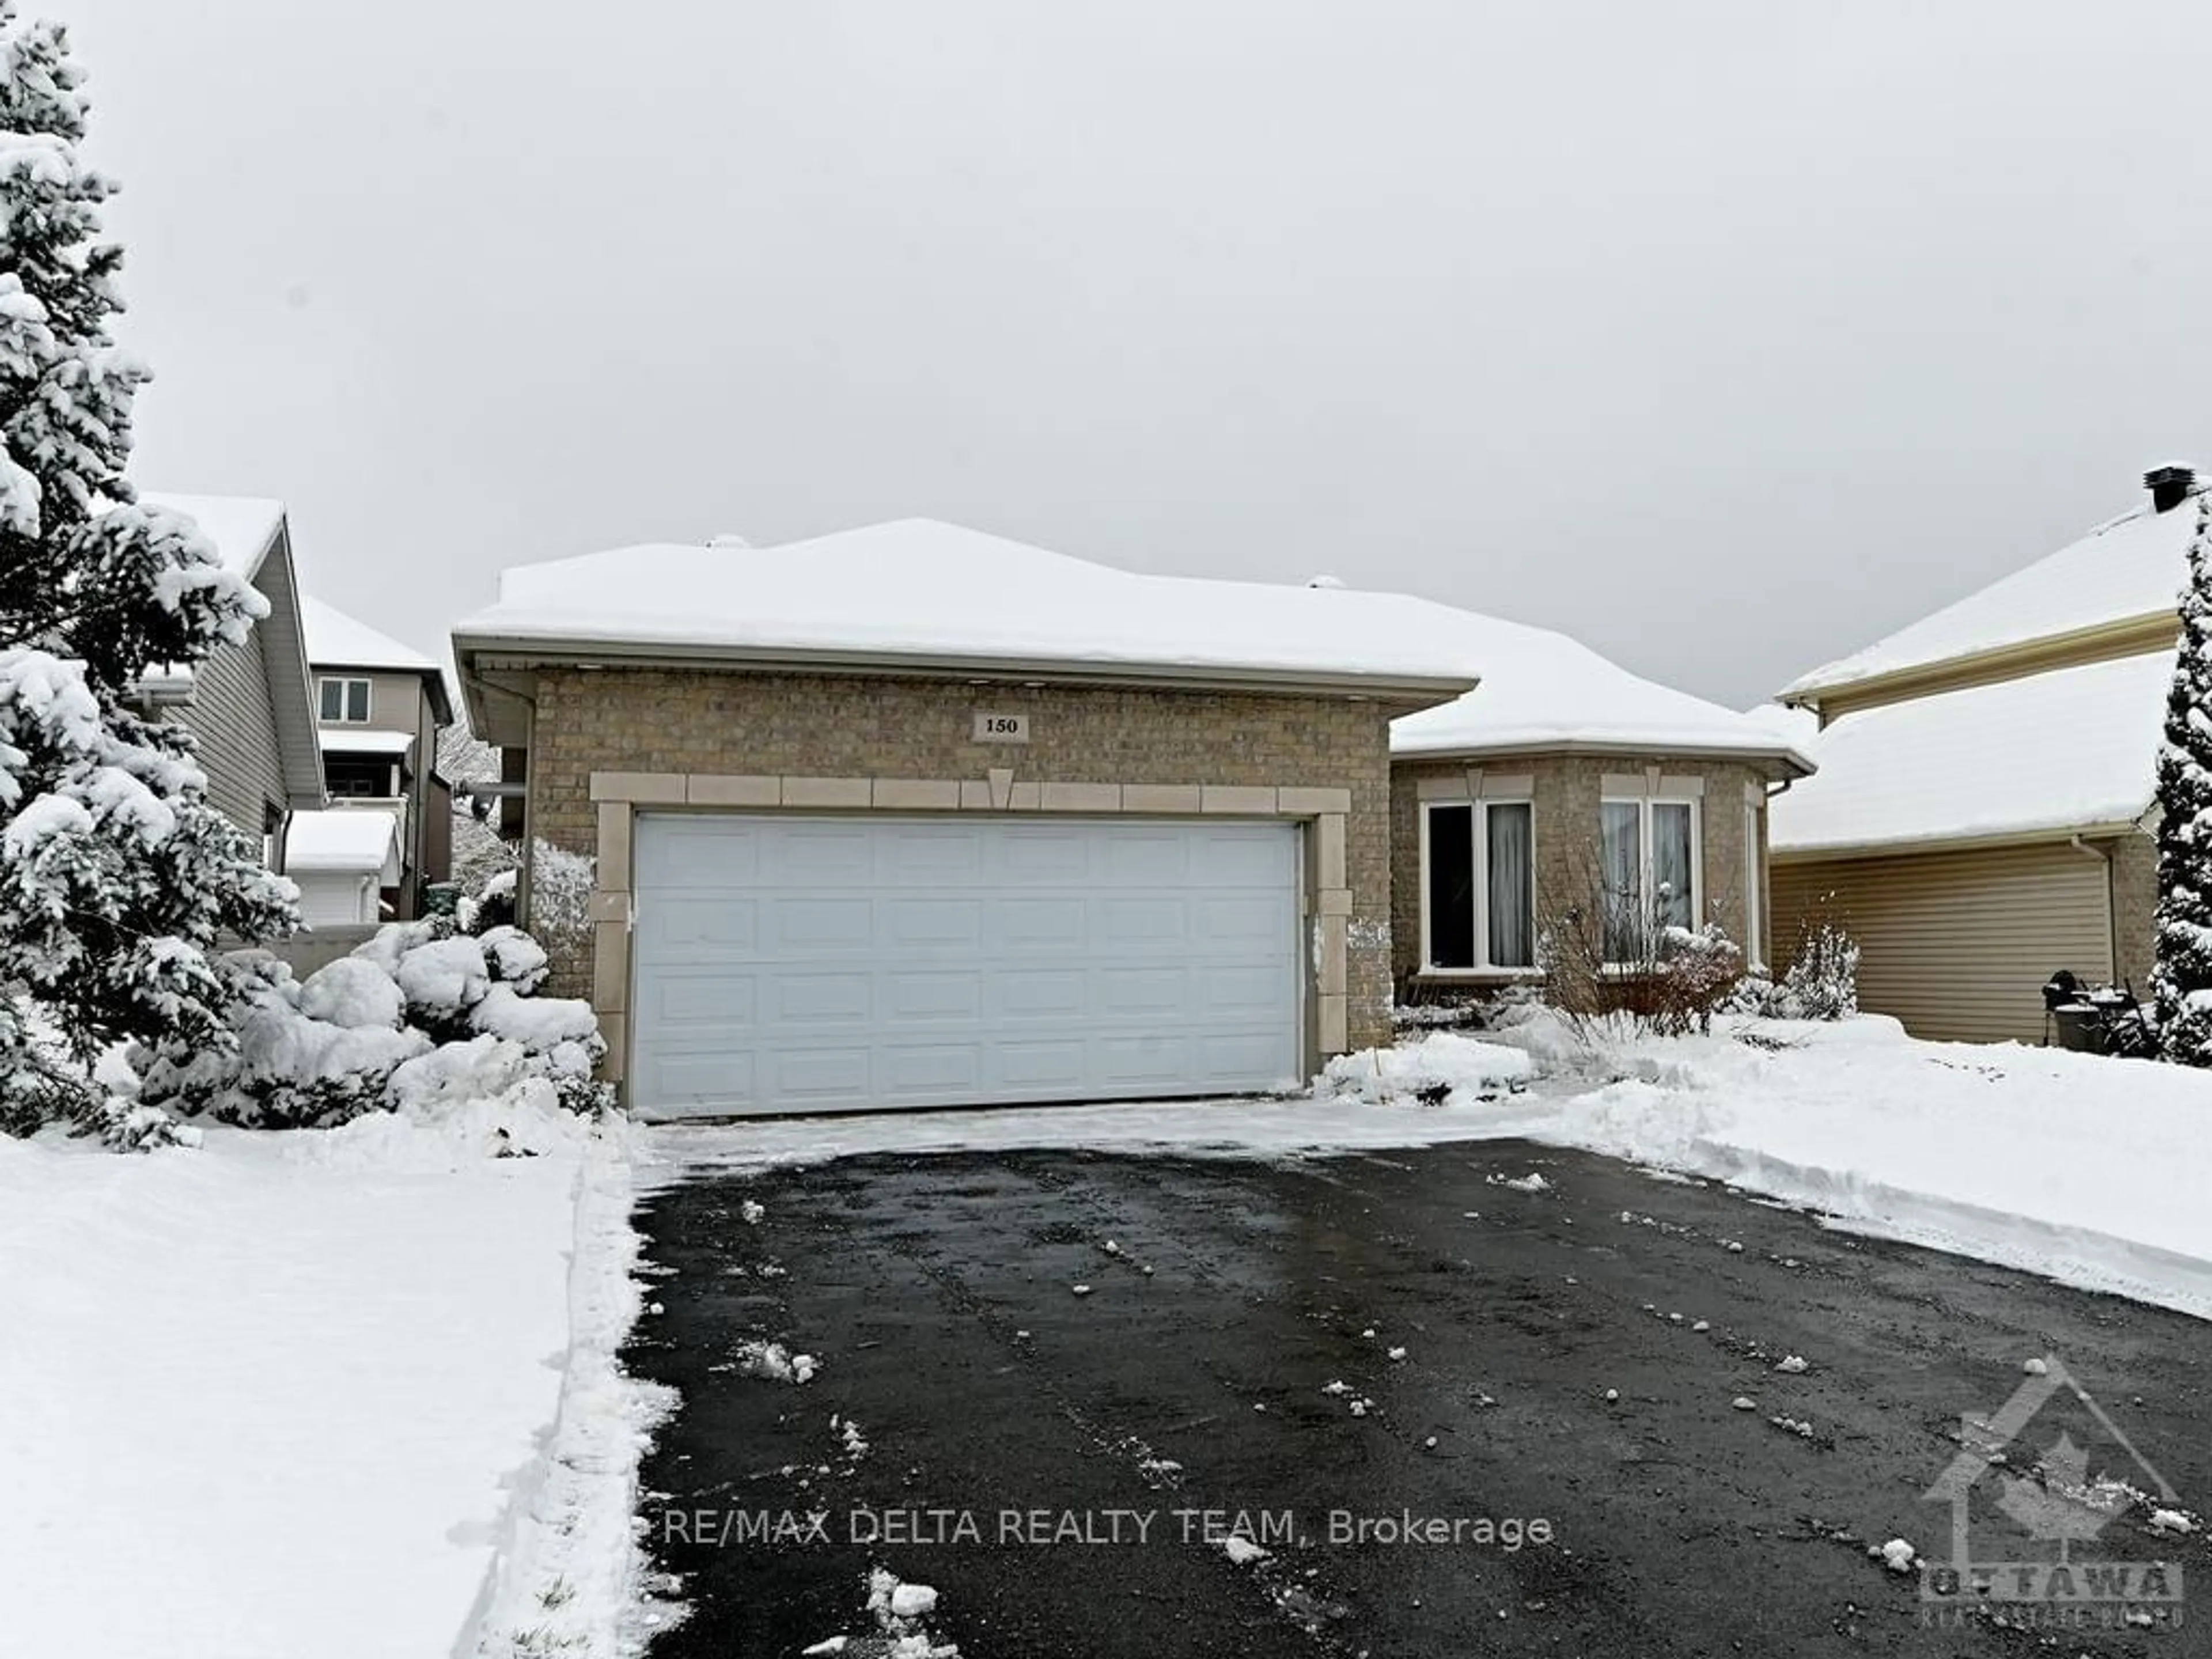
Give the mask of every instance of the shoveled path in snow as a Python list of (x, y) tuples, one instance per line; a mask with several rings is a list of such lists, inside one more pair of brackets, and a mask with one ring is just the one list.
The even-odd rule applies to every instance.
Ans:
[[(1951, 1460), (1961, 1413), (1996, 1411), (2033, 1355), (2059, 1356), (2195, 1510), (2212, 1497), (2212, 1347), (2202, 1322), (1960, 1258), (1824, 1231), (1810, 1218), (1582, 1153), (1500, 1141), (1279, 1164), (1057, 1152), (878, 1158), (704, 1176), (650, 1198), (639, 1217), (662, 1311), (641, 1321), (626, 1362), (684, 1397), (644, 1471), (650, 1548), (694, 1610), (652, 1656), (793, 1655), (829, 1636), (869, 1632), (863, 1578), (877, 1565), (940, 1591), (930, 1632), (970, 1659), (1170, 1655), (1835, 1655), (2049, 1652), (2021, 1632), (1923, 1628), (1915, 1585), (1867, 1559), (1865, 1543), (1901, 1535), (1940, 1553), (1949, 1512), (1920, 1497)], [(1551, 1547), (1330, 1545), (1330, 1511), (1389, 1516), (1548, 1518)], [(1291, 1511), (1303, 1540), (1253, 1565), (1183, 1534), (1175, 1510)], [(1000, 1541), (1007, 1510), (1154, 1515), (1146, 1542), (1036, 1546)], [(2212, 1552), (2121, 1519), (2099, 1544), (2106, 1553), (2180, 1559), (2212, 1598)], [(887, 1513), (969, 1511), (983, 1541), (865, 1542)], [(2203, 1650), (2189, 1631), (2071, 1631), (2059, 1651), (2096, 1655)], [(737, 1356), (759, 1339), (820, 1357), (805, 1385), (744, 1374)], [(737, 1516), (826, 1512), (823, 1543), (751, 1541)], [(2039, 1452), (2063, 1425), (2056, 1403), (2027, 1438)], [(855, 1458), (831, 1417), (854, 1420), (868, 1449)], [(1812, 1439), (1770, 1425), (1773, 1414), (1811, 1422)], [(956, 1520), (916, 1516), (921, 1533), (949, 1534)]]

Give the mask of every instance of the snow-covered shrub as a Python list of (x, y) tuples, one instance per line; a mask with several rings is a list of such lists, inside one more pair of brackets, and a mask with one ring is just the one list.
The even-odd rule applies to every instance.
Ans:
[(249, 1127), (329, 1127), (375, 1109), (428, 1111), (466, 1101), (501, 1098), (596, 1112), (611, 1103), (611, 1092), (592, 1076), (605, 1049), (588, 1004), (529, 995), (544, 976), (544, 954), (533, 940), (513, 930), (479, 941), (422, 922), (389, 924), (355, 951), (295, 983), (284, 965), (263, 954), (240, 961), (238, 970), (252, 987), (236, 1004), (229, 1046), (166, 1045), (143, 1057), (140, 1103)]
[(0, 173), (0, 986), (27, 994), (61, 1033), (72, 1065), (58, 1067), (17, 1020), (0, 1022), (0, 1075), (9, 1079), (9, 1121), (82, 1115), (100, 1104), (88, 1073), (94, 1058), (118, 1042), (177, 1036), (219, 1044), (235, 987), (217, 940), (281, 936), (296, 925), (295, 890), (262, 867), (258, 847), (213, 809), (186, 730), (137, 713), (140, 688), (154, 668), (192, 669), (221, 646), (242, 644), (268, 603), (183, 514), (139, 504), (126, 477), (136, 396), (149, 371), (111, 337), (122, 252), (102, 233), (100, 209), (114, 187), (79, 155), (88, 108), (59, 25), (18, 18), (12, 0), (0, 0), (0, 118), (8, 161)]
[(78, 1121), (79, 1132), (97, 1134), (109, 1150), (122, 1152), (149, 1152), (166, 1147), (198, 1148), (203, 1142), (199, 1129), (182, 1123), (163, 1109), (109, 1096)]
[(1596, 865), (1593, 848), (1565, 900), (1540, 908), (1536, 957), (1544, 973), (1543, 996), (1583, 1041), (1637, 1030), (1666, 1036), (1705, 1031), (1744, 971), (1742, 951), (1716, 921), (1692, 929), (1666, 919), (1670, 895), (1664, 887), (1640, 905), (1609, 896), (1606, 875)]
[(509, 925), (490, 928), (478, 937), (492, 981), (513, 985), (519, 993), (527, 995), (540, 988), (550, 969), (545, 949), (529, 935)]
[(1729, 1003), (1729, 1011), (1768, 1018), (1831, 1021), (1852, 1017), (1857, 1012), (1856, 974), (1860, 948), (1839, 923), (1824, 920), (1803, 927), (1790, 964), (1779, 981), (1763, 978), (1746, 979)]
[(2152, 984), (2161, 1052), (2169, 1060), (2197, 1066), (2212, 1066), (2212, 495), (2198, 495), (2196, 526), (2189, 552), (2189, 580), (2180, 597), (2181, 638), (2166, 712), (2164, 742), (2157, 763), (2157, 799), (2160, 810), (2154, 963)]
[(404, 952), (391, 972), (399, 991), (404, 996), (409, 1020), (441, 1037), (457, 1036), (467, 1029), (467, 1015), (490, 988), (491, 978), (482, 943), (473, 938), (459, 935), (423, 942)]
[(590, 936), (589, 907), (596, 881), (596, 859), (568, 851), (540, 838), (532, 842), (530, 893), (531, 932), (551, 951), (580, 953)]
[(395, 1028), (402, 1025), (406, 1006), (400, 989), (391, 975), (372, 962), (351, 956), (330, 962), (310, 974), (300, 986), (297, 1006), (303, 1017), (350, 1029), (380, 1026)]

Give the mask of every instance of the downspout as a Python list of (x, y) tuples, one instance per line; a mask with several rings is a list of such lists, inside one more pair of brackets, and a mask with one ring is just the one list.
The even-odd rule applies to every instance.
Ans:
[(2117, 896), (2115, 890), (2117, 861), (2114, 854), (2086, 842), (2078, 832), (2069, 836), (2068, 845), (2075, 852), (2100, 860), (2104, 865), (2109, 979), (2117, 980), (2121, 975), (2121, 953), (2117, 928)]

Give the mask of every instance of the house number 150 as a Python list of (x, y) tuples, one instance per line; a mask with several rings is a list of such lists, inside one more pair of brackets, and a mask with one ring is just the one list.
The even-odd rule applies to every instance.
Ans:
[(974, 715), (972, 738), (975, 742), (1024, 744), (1029, 741), (1029, 717), (1024, 714), (978, 712)]

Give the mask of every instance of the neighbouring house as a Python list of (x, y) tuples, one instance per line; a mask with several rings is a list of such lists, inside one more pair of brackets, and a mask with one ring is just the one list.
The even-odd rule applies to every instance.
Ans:
[[(1419, 831), (1422, 779), (1437, 808), (1496, 806), (1485, 837), (1509, 839), (1506, 785), (1520, 778), (1538, 860), (1577, 833), (1638, 872), (1674, 871), (1677, 806), (1689, 802), (1690, 906), (1704, 911), (1750, 862), (1753, 786), (1804, 769), (1785, 744), (1719, 711), (1611, 671), (1613, 725), (1593, 733), (1522, 713), (1483, 726), (1460, 706), (1496, 656), (1522, 709), (1545, 702), (1540, 676), (1611, 669), (1571, 642), (1407, 595), (1138, 575), (942, 523), (907, 520), (775, 548), (647, 545), (506, 571), (497, 603), (454, 629), (471, 726), (505, 751), (528, 820), (521, 912), (553, 952), (556, 992), (591, 998), (630, 1104), (649, 1117), (1227, 1093), (1297, 1084), (1328, 1056), (1390, 1038), (1395, 923), (1420, 935), (1419, 855), (1393, 848)], [(1660, 712), (1639, 726), (1628, 707), (1640, 699)]]
[(285, 507), (274, 500), (141, 493), (143, 502), (190, 515), (216, 548), (225, 567), (248, 580), (269, 603), (269, 614), (251, 629), (242, 644), (221, 644), (197, 665), (156, 670), (140, 682), (139, 702), (150, 713), (182, 725), (194, 735), (211, 804), (240, 831), (259, 842), (270, 868), (283, 870), (288, 828), (292, 814), (321, 809), (325, 798), (303, 641), (301, 606)]
[(443, 670), (437, 662), (314, 598), (301, 600), (324, 777), (336, 811), (377, 814), (392, 820), (396, 828), (399, 864), (380, 896), (386, 919), (410, 919), (422, 914), (428, 885), (447, 880), (451, 864), (453, 795), (438, 769), (439, 733), (453, 721), (453, 706)]
[(349, 949), (382, 921), (383, 894), (401, 882), (398, 822), (391, 814), (335, 809), (295, 815), (289, 836), (286, 872), (299, 889), (301, 921), (312, 933), (335, 933), (345, 939)]
[(1974, 1041), (2042, 1040), (2042, 985), (2057, 969), (2146, 988), (2152, 959), (2156, 860), (2154, 773), (2201, 485), (2188, 468), (2162, 467), (2146, 475), (2147, 500), (2069, 545), (1856, 653), (1803, 675), (1779, 695), (1819, 728), (1804, 740), (1820, 771), (1776, 803), (1772, 836), (1774, 915), (1784, 937), (1812, 919), (1833, 917), (1859, 939), (1861, 1006), (1899, 1018), (1915, 1036)]
[(1765, 897), (1766, 811), (1774, 793), (1812, 769), (1793, 740), (1760, 720), (1635, 676), (1569, 636), (1485, 617), (1464, 614), (1462, 627), (1483, 677), (1480, 687), (1455, 702), (1398, 719), (1393, 726), (1392, 860), (1395, 969), (1407, 990), (1468, 991), (1540, 979), (1540, 939), (1547, 928), (1597, 902), (1607, 962), (1648, 960), (1644, 928), (1720, 927), (1756, 969), (1770, 959)]

